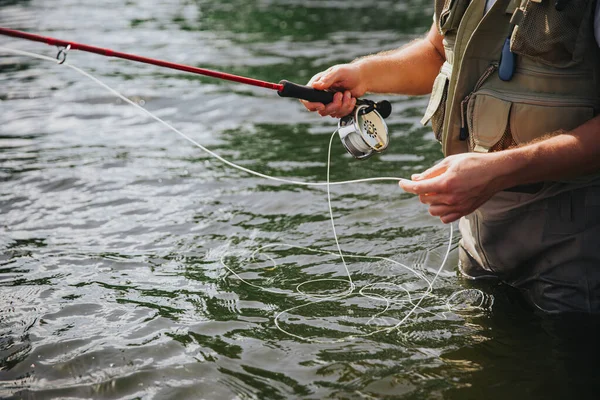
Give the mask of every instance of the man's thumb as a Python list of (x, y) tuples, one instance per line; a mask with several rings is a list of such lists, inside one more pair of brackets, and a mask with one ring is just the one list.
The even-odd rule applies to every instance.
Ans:
[(312, 85), (315, 89), (321, 90), (325, 90), (330, 88), (335, 81), (335, 73), (326, 73), (319, 77)]

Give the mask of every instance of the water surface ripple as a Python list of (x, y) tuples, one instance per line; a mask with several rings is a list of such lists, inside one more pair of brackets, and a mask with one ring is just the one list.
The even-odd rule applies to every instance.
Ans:
[[(585, 394), (591, 379), (585, 351), (564, 346), (562, 330), (551, 328), (529, 315), (499, 285), (484, 286), (486, 306), (495, 295), (494, 308), (483, 310), (470, 307), (481, 302), (471, 285), (455, 276), (456, 253), (435, 283), (434, 292), (400, 330), (327, 345), (301, 340), (278, 331), (273, 320), (281, 311), (307, 304), (281, 317), (281, 324), (298, 336), (333, 339), (361, 333), (399, 321), (411, 307), (402, 288), (417, 296), (428, 286), (413, 274), (379, 259), (347, 259), (357, 287), (384, 281), (398, 286), (378, 286), (372, 292), (398, 300), (384, 315), (382, 303), (356, 295), (330, 301), (312, 302), (294, 289), (309, 279), (344, 278), (343, 270), (331, 235), (325, 189), (269, 182), (225, 166), (91, 82), (68, 69), (39, 60), (2, 53), (0, 63), (0, 398), (196, 399), (379, 398), (551, 398), (571, 387), (566, 384), (574, 379)], [(271, 81), (285, 79), (302, 82), (333, 63), (405, 44), (428, 29), (433, 8), (428, 0), (388, 1), (292, 1), (136, 0), (132, 1), (0, 0), (0, 25)], [(280, 98), (270, 91), (72, 51), (68, 61), (90, 72), (225, 158), (263, 173), (300, 180), (324, 181), (328, 144), (336, 121), (309, 114), (295, 101)], [(342, 249), (348, 254), (389, 258), (404, 263), (431, 280), (444, 255), (449, 229), (430, 217), (418, 201), (387, 182), (332, 187), (332, 203)], [(388, 121), (393, 141), (387, 153), (363, 163), (351, 159), (337, 142), (333, 147), (332, 181), (382, 176), (411, 176), (441, 158), (439, 146), (419, 120), (427, 99), (392, 95), (394, 113)], [(53, 47), (1, 37), (0, 45), (54, 57)], [(314, 283), (302, 288), (309, 293), (333, 293), (345, 290), (344, 283)], [(229, 274), (220, 261), (222, 257), (246, 280), (281, 293), (269, 293), (247, 285)], [(551, 386), (543, 385), (535, 371), (546, 371), (557, 378)], [(255, 249), (277, 243), (254, 261), (248, 258)], [(285, 244), (315, 248), (319, 253), (291, 247)]]

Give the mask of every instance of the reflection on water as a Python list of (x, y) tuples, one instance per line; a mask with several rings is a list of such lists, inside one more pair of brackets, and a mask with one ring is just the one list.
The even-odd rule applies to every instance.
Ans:
[(477, 398), (558, 399), (574, 398), (581, 399), (596, 399), (600, 383), (598, 379), (600, 349), (597, 339), (600, 329), (600, 320), (594, 317), (579, 315), (559, 316), (533, 316), (520, 297), (510, 289), (503, 286), (491, 286), (484, 289), (495, 296), (493, 313), (482, 322), (478, 318), (470, 322), (481, 324), (487, 330), (476, 343), (448, 352), (443, 356), (445, 360), (463, 370), (463, 374), (457, 378), (465, 385), (460, 389), (454, 388), (446, 392), (446, 398), (453, 399)]
[[(295, 289), (304, 280), (345, 277), (337, 256), (287, 247), (284, 243), (335, 252), (324, 188), (272, 183), (224, 166), (87, 80), (62, 67), (13, 55), (0, 55), (0, 397), (27, 398), (415, 398), (584, 398), (596, 393), (596, 324), (589, 320), (560, 322), (535, 317), (495, 283), (482, 289), (496, 298), (492, 310), (471, 307), (480, 300), (475, 290), (449, 297), (468, 286), (454, 274), (455, 253), (434, 285), (434, 291), (401, 329), (340, 343), (318, 344), (287, 335), (276, 329), (275, 316), (288, 309), (308, 304), (280, 317), (282, 327), (299, 336), (333, 339), (364, 332), (399, 321), (410, 308), (406, 292), (381, 284), (370, 293), (396, 297), (397, 302), (385, 313), (381, 301), (358, 296), (312, 303)], [(302, 82), (330, 64), (401, 45), (427, 30), (433, 5), (425, 0), (365, 2), (359, 1), (128, 1), (0, 1), (0, 25), (273, 81), (284, 79)], [(336, 121), (307, 114), (297, 102), (279, 98), (270, 91), (71, 51), (69, 61), (89, 71), (226, 158), (264, 173), (301, 180), (324, 181), (328, 142)], [(443, 257), (449, 230), (430, 217), (416, 199), (399, 191), (395, 183), (377, 183), (332, 187), (332, 205), (343, 251), (373, 259), (348, 259), (349, 272), (358, 287), (388, 281), (417, 295), (427, 288), (423, 280), (376, 257), (390, 257), (431, 280)], [(386, 154), (357, 163), (335, 142), (332, 155), (332, 181), (381, 176), (407, 176), (434, 163), (442, 155), (430, 132), (418, 124), (426, 99), (392, 95), (394, 113), (388, 121), (393, 142)], [(0, 37), (0, 45), (55, 56), (53, 47)], [(335, 293), (345, 290), (345, 282), (306, 284), (306, 293)], [(223, 257), (243, 278), (279, 293), (266, 292), (235, 279), (220, 262)], [(256, 260), (249, 258), (258, 247), (277, 244)]]

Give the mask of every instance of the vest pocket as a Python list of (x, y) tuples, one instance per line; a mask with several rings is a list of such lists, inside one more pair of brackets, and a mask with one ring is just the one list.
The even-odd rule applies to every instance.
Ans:
[(592, 100), (548, 96), (538, 97), (520, 94), (508, 94), (488, 89), (484, 89), (473, 94), (468, 103), (467, 112), (467, 119), (470, 135), (470, 151), (487, 152), (501, 150), (517, 145), (528, 143), (545, 135), (574, 129), (594, 117), (594, 105)]
[(475, 92), (469, 100), (467, 107), (467, 122), (470, 134), (469, 139), (469, 147), (470, 151), (481, 152), (489, 152), (500, 143), (505, 141), (504, 137), (510, 134), (508, 122), (512, 106), (512, 102), (478, 92)]
[(543, 102), (540, 104), (535, 104), (513, 103), (513, 112), (510, 119), (510, 130), (516, 143), (520, 144), (529, 142), (546, 134), (552, 134), (561, 131), (569, 131), (581, 125), (594, 117), (594, 108), (590, 105), (587, 106), (577, 102), (566, 102), (557, 99), (555, 102)]
[(584, 59), (585, 48), (593, 34), (592, 23), (592, 10), (593, 0), (570, 0), (562, 11), (557, 11), (553, 1), (547, 0), (523, 0), (524, 5), (514, 15), (520, 15), (520, 19), (511, 36), (510, 45), (511, 51), (522, 56), (529, 57), (544, 64), (560, 68), (566, 68), (580, 63)]
[(434, 82), (431, 95), (428, 106), (421, 122), (424, 126), (431, 120), (433, 130), (436, 140), (442, 142), (442, 137), (447, 99), (449, 81), (449, 77), (451, 73), (451, 65), (446, 63), (445, 62)]

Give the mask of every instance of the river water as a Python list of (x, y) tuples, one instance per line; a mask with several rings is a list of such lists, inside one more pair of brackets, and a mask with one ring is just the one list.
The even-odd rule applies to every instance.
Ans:
[[(348, 288), (345, 272), (332, 235), (325, 188), (276, 183), (228, 167), (73, 70), (49, 62), (3, 52), (0, 57), (0, 397), (35, 399), (66, 398), (123, 399), (370, 399), (379, 398), (434, 399), (577, 398), (594, 395), (597, 366), (596, 324), (590, 320), (555, 321), (533, 315), (506, 287), (493, 283), (476, 287), (455, 274), (457, 235), (452, 238), (450, 258), (417, 309), (412, 304), (427, 293), (427, 283), (415, 273), (432, 280), (441, 266), (451, 230), (429, 215), (423, 205), (388, 181), (331, 187), (332, 208), (343, 253), (374, 258), (346, 258), (356, 291), (348, 297), (325, 300), (309, 296), (339, 294)], [(433, 10), (429, 0), (365, 1), (64, 0), (0, 0), (0, 25), (127, 52), (274, 81), (285, 79), (302, 83), (327, 66), (402, 45), (427, 31)], [(338, 122), (306, 112), (297, 101), (279, 98), (273, 91), (72, 51), (67, 61), (87, 71), (227, 159), (265, 174), (305, 181), (325, 181), (328, 140)], [(363, 162), (352, 159), (337, 140), (332, 143), (331, 181), (387, 176), (407, 177), (441, 159), (440, 146), (419, 120), (427, 101), (426, 97), (387, 96), (395, 109), (388, 121), (392, 142), (386, 153)], [(46, 45), (1, 37), (0, 46), (54, 57), (57, 50)], [(396, 330), (372, 334), (377, 329), (399, 323), (413, 310)], [(252, 252), (263, 246), (272, 246), (252, 261)], [(413, 272), (378, 257), (386, 257), (410, 267)], [(371, 299), (357, 292), (371, 284)], [(395, 300), (386, 311), (382, 295)], [(296, 287), (306, 281), (327, 278), (339, 281), (319, 281)]]

